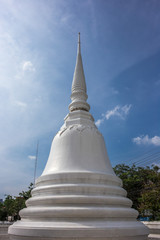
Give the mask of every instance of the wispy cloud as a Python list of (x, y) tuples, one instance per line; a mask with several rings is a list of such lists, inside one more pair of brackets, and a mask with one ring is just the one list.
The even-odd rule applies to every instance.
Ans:
[(122, 107), (118, 105), (114, 108), (111, 110), (109, 110), (105, 113), (107, 114), (102, 114), (102, 118), (98, 119), (95, 124), (99, 127), (104, 121), (104, 120), (108, 120), (112, 117), (117, 117), (123, 120), (125, 120), (127, 115), (128, 115), (130, 110), (132, 106), (130, 103), (129, 105), (127, 104), (123, 106)]
[(111, 88), (111, 91), (113, 95), (115, 95), (119, 94), (119, 91), (117, 89), (113, 88)]
[(125, 105), (122, 107), (121, 108), (118, 104), (114, 109), (107, 111), (107, 112), (105, 116), (107, 120), (111, 117), (116, 116), (124, 120), (125, 118), (128, 114), (130, 110), (131, 106), (131, 104), (129, 105)]
[(29, 155), (28, 158), (31, 160), (35, 160), (36, 158), (37, 157), (33, 155)]
[(98, 128), (104, 121), (104, 118), (100, 119), (98, 119), (95, 123)]
[(155, 136), (151, 138), (150, 139), (148, 135), (146, 135), (144, 136), (144, 135), (137, 137), (136, 137), (131, 140), (138, 145), (149, 145), (160, 146), (160, 138), (159, 136)]
[[(157, 166), (160, 168), (160, 163), (158, 163), (154, 162), (153, 164), (152, 162), (152, 165)], [(157, 171), (160, 172), (160, 170)]]
[(15, 101), (15, 105), (20, 106), (18, 107), (26, 108), (27, 107), (27, 103), (20, 101)]
[(72, 15), (68, 14), (64, 14), (66, 15), (63, 15), (61, 19), (60, 19), (62, 23), (68, 23), (69, 21), (72, 17)]
[(35, 67), (33, 65), (31, 61), (26, 61), (22, 63), (22, 69), (24, 72), (27, 71), (34, 72), (35, 71)]

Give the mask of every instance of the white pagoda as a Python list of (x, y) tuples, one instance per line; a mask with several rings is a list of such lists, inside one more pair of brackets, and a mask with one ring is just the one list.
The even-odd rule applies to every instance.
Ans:
[(80, 46), (80, 35), (79, 33), (77, 58), (72, 86), (71, 103), (69, 106), (69, 114), (65, 117), (64, 124), (56, 135), (53, 140), (49, 157), (45, 168), (41, 176), (37, 179), (35, 187), (32, 191), (32, 197), (26, 202), (27, 208), (20, 211), (21, 220), (9, 227), (10, 240), (146, 240), (148, 235), (148, 229), (140, 222), (136, 220), (139, 212), (131, 208), (133, 202), (126, 197), (127, 193), (122, 187), (122, 182), (115, 174), (110, 163), (103, 137), (95, 125), (93, 117), (89, 112), (90, 107), (87, 101), (86, 85), (82, 62)]

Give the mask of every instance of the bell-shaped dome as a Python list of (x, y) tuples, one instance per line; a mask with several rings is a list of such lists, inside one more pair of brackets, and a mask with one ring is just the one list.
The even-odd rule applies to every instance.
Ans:
[(65, 123), (57, 134), (53, 140), (50, 153), (49, 158), (43, 173), (42, 176), (45, 175), (59, 172), (89, 172), (106, 174), (106, 173), (110, 174), (114, 174), (111, 166), (108, 157), (103, 137), (95, 125), (92, 117), (90, 113), (82, 110), (78, 110), (70, 113), (65, 120)]
[(148, 229), (140, 222), (136, 220), (138, 212), (131, 208), (132, 202), (126, 197), (127, 193), (122, 187), (122, 182), (115, 174), (111, 166), (103, 137), (95, 125), (93, 117), (89, 112), (90, 106), (86, 101), (87, 99), (86, 87), (80, 50), (80, 34), (79, 36), (77, 60), (73, 80), (71, 97), (72, 101), (69, 107), (70, 112), (65, 119), (64, 124), (53, 140), (49, 157), (45, 168), (42, 174), (36, 181), (35, 187), (32, 191), (32, 197), (26, 203), (27, 207), (20, 212), (21, 219), (9, 227), (10, 240), (146, 240), (148, 235)]

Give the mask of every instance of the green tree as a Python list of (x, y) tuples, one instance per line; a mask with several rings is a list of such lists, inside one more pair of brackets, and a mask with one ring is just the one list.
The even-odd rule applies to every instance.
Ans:
[(14, 211), (15, 209), (14, 216), (14, 220), (20, 220), (20, 215), (19, 214), (20, 210), (26, 207), (25, 202), (26, 200), (22, 197), (15, 197), (14, 206)]
[(7, 217), (7, 212), (5, 208), (3, 203), (0, 203), (0, 221), (5, 221)]
[(138, 209), (139, 203), (139, 199), (141, 195), (141, 192), (143, 188), (143, 185), (142, 176), (139, 175), (137, 167), (134, 165), (131, 167), (128, 166), (124, 164), (118, 164), (120, 165), (116, 165), (116, 166), (114, 169), (115, 172), (118, 177), (122, 179), (124, 188), (127, 192), (127, 197), (132, 200), (133, 204), (133, 208)]
[(160, 171), (159, 173), (160, 168), (158, 166), (146, 167), (137, 167), (134, 165), (130, 167), (124, 164), (118, 164), (120, 165), (116, 165), (114, 169), (116, 174), (122, 179), (124, 189), (126, 189), (128, 198), (130, 198), (133, 202), (133, 207), (139, 211), (140, 215), (144, 216), (149, 215), (150, 215), (152, 220), (160, 220)]
[(15, 212), (15, 209), (14, 204), (15, 200), (14, 197), (10, 196), (12, 195), (7, 195), (3, 204), (4, 206), (4, 208), (7, 213), (7, 218), (9, 216), (13, 216)]
[(30, 184), (27, 191), (23, 191), (19, 193), (19, 196), (24, 198), (26, 200), (30, 198), (31, 196), (31, 192), (33, 188), (33, 183), (30, 183)]
[(146, 181), (144, 185), (144, 189), (142, 191), (140, 199), (139, 198), (140, 204), (138, 209), (140, 213), (141, 212), (142, 215), (146, 215), (146, 211), (149, 213), (147, 214), (151, 214), (151, 220), (160, 220), (160, 171), (159, 173), (160, 168), (157, 166), (152, 166), (152, 169), (150, 169), (150, 173), (148, 176), (148, 181)]
[(24, 191), (20, 192), (18, 196), (14, 197), (10, 195), (7, 195), (3, 203), (0, 203), (0, 221), (2, 221), (6, 220), (8, 216), (10, 216), (14, 217), (15, 220), (20, 219), (19, 212), (22, 209), (26, 207), (25, 203), (27, 199), (31, 197), (31, 192), (33, 188), (33, 184), (31, 183), (29, 186), (27, 191)]

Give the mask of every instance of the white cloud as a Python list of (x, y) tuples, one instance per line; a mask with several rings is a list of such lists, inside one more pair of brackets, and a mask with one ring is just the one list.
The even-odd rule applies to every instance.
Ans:
[(68, 23), (72, 16), (68, 14), (66, 14), (61, 18), (61, 22), (64, 23)]
[(125, 120), (126, 116), (128, 115), (130, 110), (132, 106), (131, 104), (127, 105), (127, 104), (123, 106), (122, 107), (118, 105), (113, 109), (106, 112), (106, 114), (102, 114), (102, 118), (97, 120), (95, 123), (98, 128), (102, 123), (103, 123), (105, 119), (108, 120), (112, 117), (115, 116), (116, 116), (122, 119), (123, 120)]
[[(160, 163), (158, 163), (154, 162), (153, 164), (152, 162), (152, 165), (157, 166), (160, 168)], [(160, 172), (160, 170), (157, 171)]]
[(150, 139), (148, 135), (146, 135), (144, 136), (143, 134), (142, 136), (136, 137), (131, 140), (138, 145), (142, 145), (140, 144), (147, 145), (151, 145), (160, 146), (160, 138), (159, 136), (155, 136), (151, 138)]
[(105, 116), (106, 119), (108, 120), (110, 117), (115, 116), (116, 116), (124, 120), (125, 118), (128, 114), (132, 105), (131, 104), (129, 105), (125, 105), (122, 107), (121, 108), (118, 104), (114, 109), (107, 111), (107, 112)]
[(120, 118), (120, 114), (119, 111), (120, 107), (118, 106), (117, 105), (114, 109), (107, 111), (106, 115), (105, 116), (107, 120), (112, 116), (119, 116)]
[(35, 160), (36, 158), (36, 156), (30, 155), (27, 157), (32, 160)]
[(129, 105), (125, 105), (122, 107), (122, 111), (125, 115), (129, 115), (128, 114), (132, 105), (131, 104)]
[(24, 102), (20, 101), (15, 101), (15, 105), (20, 106), (18, 107), (26, 108), (27, 106), (28, 105)]
[(103, 122), (105, 120), (102, 118), (103, 119), (98, 119), (95, 123), (98, 128)]
[(23, 62), (22, 66), (22, 70), (25, 72), (26, 71), (34, 72), (35, 70), (35, 69), (31, 61), (27, 61)]
[(111, 90), (112, 94), (116, 95), (119, 94), (119, 91), (113, 88), (111, 88)]

